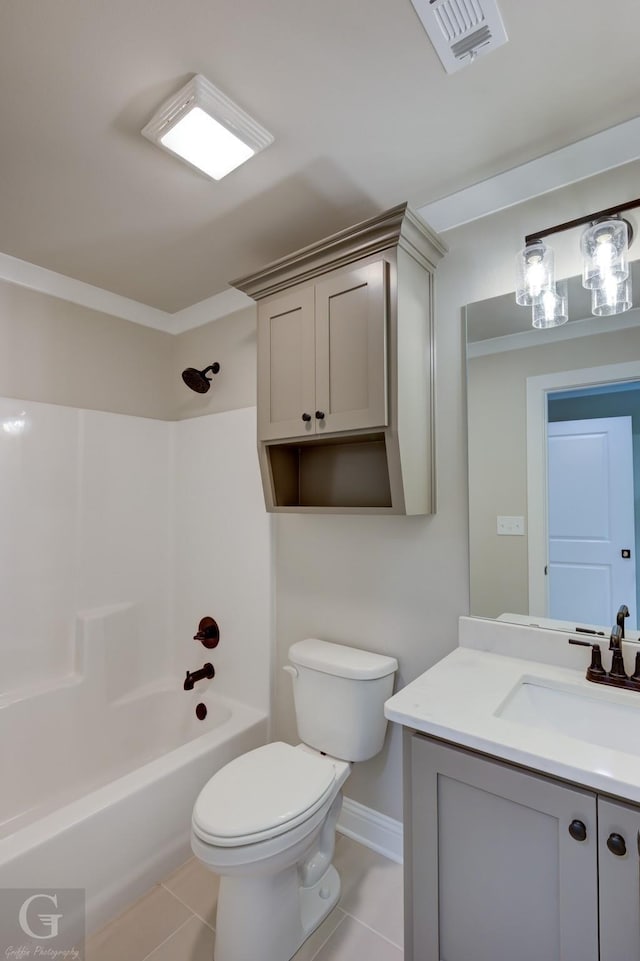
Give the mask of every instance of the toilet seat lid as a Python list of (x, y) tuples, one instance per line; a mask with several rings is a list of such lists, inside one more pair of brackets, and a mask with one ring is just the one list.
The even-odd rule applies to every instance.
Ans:
[(281, 742), (274, 742), (249, 752), (231, 761), (212, 777), (202, 790), (194, 806), (193, 823), (196, 832), (205, 840), (227, 846), (254, 842), (283, 833), (308, 818), (320, 807), (331, 792), (336, 776), (335, 765), (330, 759)]

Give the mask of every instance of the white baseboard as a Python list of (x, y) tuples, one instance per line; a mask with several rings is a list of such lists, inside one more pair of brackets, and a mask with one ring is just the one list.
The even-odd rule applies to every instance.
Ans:
[(403, 863), (403, 827), (401, 822), (380, 813), (355, 801), (345, 797), (337, 826), (339, 832), (352, 839), (398, 863)]

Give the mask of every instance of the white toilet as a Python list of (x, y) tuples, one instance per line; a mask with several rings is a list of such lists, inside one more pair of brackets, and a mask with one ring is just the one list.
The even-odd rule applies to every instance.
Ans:
[(397, 662), (394, 658), (309, 638), (293, 645), (288, 652), (291, 664), (283, 668), (292, 675), (298, 731), (304, 743), (295, 747), (277, 741), (234, 759), (211, 778), (200, 793), (193, 810), (191, 843), (194, 853), (202, 863), (221, 876), (216, 921), (215, 961), (288, 961), (339, 900), (340, 879), (332, 863), (336, 825), (342, 802), (341, 789), (350, 772), (352, 762), (370, 759), (382, 749), (386, 727), (382, 704), (391, 695)]

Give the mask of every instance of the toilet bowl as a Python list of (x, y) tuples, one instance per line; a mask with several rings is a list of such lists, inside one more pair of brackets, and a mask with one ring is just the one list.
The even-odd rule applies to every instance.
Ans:
[(342, 802), (341, 788), (350, 773), (349, 763), (325, 756), (306, 747), (275, 742), (247, 753), (228, 764), (209, 781), (195, 804), (192, 821), (192, 848), (199, 860), (221, 876), (217, 911), (215, 961), (243, 961), (255, 957), (263, 961), (287, 961), (337, 903), (340, 891), (339, 877), (331, 864), (334, 850), (335, 828)]
[(332, 864), (336, 826), (342, 803), (342, 789), (354, 761), (366, 760), (381, 750), (386, 726), (383, 713), (383, 701), (391, 694), (397, 662), (392, 658), (312, 639), (295, 643), (289, 651), (298, 725), (306, 743), (295, 746), (276, 741), (236, 758), (215, 774), (202, 790), (193, 808), (191, 846), (198, 859), (220, 877), (216, 923), (214, 961), (288, 961), (338, 902), (341, 880)]

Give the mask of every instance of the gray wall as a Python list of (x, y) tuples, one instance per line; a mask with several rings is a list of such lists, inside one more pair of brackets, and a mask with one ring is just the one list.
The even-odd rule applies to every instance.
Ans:
[[(256, 404), (256, 307), (252, 306), (221, 318), (216, 321), (184, 333), (176, 337), (173, 351), (171, 376), (168, 382), (171, 391), (172, 415), (175, 419), (184, 419), (222, 411), (252, 406)], [(220, 372), (213, 378), (213, 386), (207, 394), (199, 395), (187, 389), (181, 379), (181, 371), (188, 367), (203, 368), (217, 360), (221, 366)]]
[(0, 396), (170, 420), (173, 416), (175, 404), (167, 386), (170, 381), (175, 338), (171, 335), (138, 325), (19, 286), (0, 281)]

